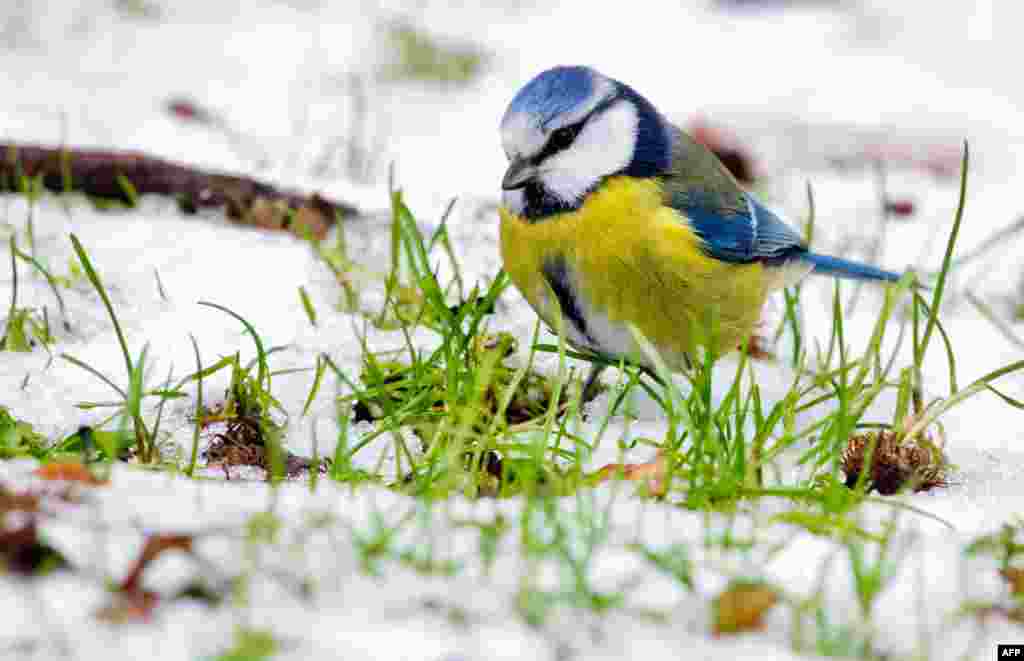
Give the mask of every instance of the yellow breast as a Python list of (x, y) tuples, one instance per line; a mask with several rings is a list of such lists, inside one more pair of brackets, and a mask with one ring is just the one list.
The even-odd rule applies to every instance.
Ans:
[(571, 277), (574, 293), (600, 347), (590, 347), (614, 357), (622, 355), (646, 363), (634, 343), (624, 347), (624, 322), (633, 322), (673, 366), (682, 367), (685, 353), (692, 355), (696, 347), (713, 345), (719, 353), (734, 350), (747, 337), (758, 320), (768, 290), (761, 264), (732, 264), (707, 257), (700, 248), (700, 240), (679, 212), (664, 205), (659, 182), (617, 176), (589, 195), (581, 209), (532, 222), (501, 208), (501, 250), (506, 271), (531, 305), (550, 326), (557, 314), (550, 287), (545, 282), (544, 267), (553, 260), (563, 260)]

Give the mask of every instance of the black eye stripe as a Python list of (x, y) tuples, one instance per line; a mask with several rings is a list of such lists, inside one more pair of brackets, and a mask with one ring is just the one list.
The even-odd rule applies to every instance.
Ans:
[(578, 136), (585, 124), (592, 118), (601, 114), (611, 106), (620, 98), (619, 93), (611, 95), (596, 105), (586, 117), (572, 124), (567, 125), (552, 132), (542, 150), (530, 160), (537, 165), (550, 156), (568, 148)]
[(552, 143), (559, 149), (563, 149), (569, 146), (575, 139), (582, 129), (582, 122), (563, 127), (553, 132), (549, 140)]
[(533, 159), (535, 163), (539, 163), (550, 156), (564, 150), (569, 147), (581, 131), (586, 119), (586, 118), (575, 123), (560, 128), (552, 132), (542, 150)]

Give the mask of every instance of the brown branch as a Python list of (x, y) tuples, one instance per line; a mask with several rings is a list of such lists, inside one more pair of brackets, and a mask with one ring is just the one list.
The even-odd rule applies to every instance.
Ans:
[(353, 215), (358, 210), (352, 205), (327, 199), (316, 193), (309, 195), (280, 189), (268, 183), (251, 178), (205, 171), (138, 152), (55, 148), (0, 142), (0, 192), (26, 192), (26, 182), (39, 178), (44, 189), (58, 193), (79, 192), (94, 198), (111, 199), (134, 205), (136, 194), (155, 194), (175, 197), (184, 213), (195, 213), (202, 208), (225, 208), (228, 218), (240, 223), (323, 238), (339, 216)]

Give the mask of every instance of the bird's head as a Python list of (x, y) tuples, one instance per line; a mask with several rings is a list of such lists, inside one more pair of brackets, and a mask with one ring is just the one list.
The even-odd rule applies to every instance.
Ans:
[(516, 94), (505, 113), (500, 126), (502, 145), (510, 164), (502, 180), (503, 204), (512, 212), (533, 220), (579, 207), (587, 194), (596, 189), (606, 177), (616, 175), (651, 177), (667, 173), (671, 158), (671, 139), (667, 124), (653, 106), (630, 87), (587, 67), (554, 67), (536, 76)]

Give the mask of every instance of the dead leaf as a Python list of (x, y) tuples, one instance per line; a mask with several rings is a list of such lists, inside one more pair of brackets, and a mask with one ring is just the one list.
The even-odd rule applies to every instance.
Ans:
[(767, 583), (752, 581), (733, 581), (713, 602), (713, 635), (718, 636), (756, 630), (762, 628), (764, 615), (779, 601), (779, 594)]
[(263, 197), (257, 197), (250, 202), (248, 208), (240, 211), (239, 216), (248, 224), (267, 229), (282, 229), (285, 225), (289, 211), (288, 204)]
[(192, 552), (193, 536), (181, 534), (153, 534), (147, 538), (138, 558), (126, 577), (112, 594), (110, 603), (97, 611), (94, 616), (109, 623), (119, 624), (150, 620), (155, 609), (160, 604), (160, 594), (142, 588), (142, 577), (147, 567), (163, 552), (176, 549), (188, 553)]
[(662, 496), (667, 492), (667, 485), (664, 479), (667, 472), (666, 460), (663, 451), (659, 450), (654, 461), (637, 464), (607, 464), (593, 474), (598, 484), (613, 478), (621, 477), (626, 480), (633, 481), (644, 481), (649, 493), (653, 495)]
[(75, 482), (92, 486), (96, 486), (109, 484), (109, 480), (99, 478), (84, 464), (77, 462), (53, 462), (42, 465), (34, 471), (34, 475), (46, 480), (58, 481)]
[(324, 200), (319, 195), (315, 194), (309, 198), (309, 202), (298, 209), (293, 216), (289, 230), (302, 237), (306, 233), (315, 238), (321, 240), (326, 238), (328, 230), (334, 223), (334, 212), (329, 206), (324, 204)]
[(193, 538), (191, 535), (175, 534), (155, 534), (148, 537), (137, 561), (120, 586), (120, 592), (140, 592), (142, 575), (148, 565), (165, 551), (176, 549), (191, 554)]

